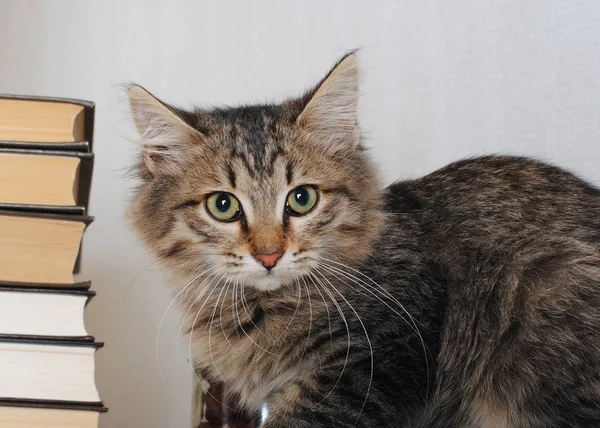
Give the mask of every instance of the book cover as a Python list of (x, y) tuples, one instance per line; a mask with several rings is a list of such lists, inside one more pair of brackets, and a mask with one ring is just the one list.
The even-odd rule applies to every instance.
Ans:
[(0, 281), (0, 287), (4, 288), (8, 288), (17, 289), (21, 291), (28, 289), (42, 289), (47, 290), (51, 289), (71, 291), (80, 290), (84, 291), (89, 289), (91, 285), (91, 281), (87, 281), (70, 283), (56, 283), (26, 282), (4, 281)]
[(6, 335), (0, 334), (0, 343), (15, 343), (39, 345), (43, 345), (67, 347), (92, 347), (97, 350), (104, 346), (104, 342), (96, 342), (94, 337), (90, 336), (91, 340), (88, 339), (88, 337), (81, 339), (80, 338), (72, 339), (68, 337), (55, 337), (51, 336), (43, 337), (33, 337), (24, 335), (16, 336)]
[(81, 410), (96, 411), (102, 413), (107, 412), (108, 408), (105, 407), (103, 402), (93, 403), (82, 403), (70, 401), (50, 400), (22, 399), (10, 398), (0, 398), (0, 406), (7, 407), (48, 408), (49, 409), (70, 410)]

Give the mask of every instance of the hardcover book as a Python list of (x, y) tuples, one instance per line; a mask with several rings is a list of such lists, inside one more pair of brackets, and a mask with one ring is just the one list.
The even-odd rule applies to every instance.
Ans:
[(98, 405), (102, 404), (97, 391), (94, 378), (95, 372), (94, 356), (97, 349), (104, 345), (91, 340), (71, 341), (54, 338), (45, 338), (9, 337), (0, 335), (0, 399), (19, 400), (44, 400), (62, 403), (78, 403)]
[(4, 282), (15, 284), (20, 283), (51, 284), (73, 286), (73, 274), (80, 247), (83, 232), (87, 225), (94, 220), (90, 217), (84, 216), (12, 211), (0, 211), (0, 285)]
[(10, 148), (60, 150), (92, 151), (94, 119), (94, 103), (87, 101), (63, 98), (26, 96), (8, 95), (0, 95), (0, 146)]
[(88, 206), (94, 157), (93, 153), (70, 151), (51, 151), (35, 149), (0, 148), (0, 205), (0, 209), (58, 212), (84, 214)]
[(96, 428), (98, 425), (99, 414), (108, 411), (102, 404), (90, 405), (83, 405), (79, 404), (55, 402), (43, 400), (22, 400), (0, 399), (0, 428), (7, 428), (24, 427), (31, 428), (63, 428), (67, 427), (78, 428)]
[(78, 271), (83, 230), (94, 220), (87, 213), (93, 168), (92, 140), (94, 119), (94, 103), (70, 99), (0, 95), (0, 225), (0, 427), (60, 427), (97, 428), (100, 413), (107, 411), (100, 399), (95, 382), (95, 351), (101, 347), (87, 331), (84, 322), (84, 309), (96, 293), (89, 290), (90, 282), (74, 282), (73, 273)]
[(84, 323), (84, 309), (96, 293), (88, 289), (89, 283), (86, 288), (74, 289), (27, 287), (28, 288), (0, 286), (0, 335), (13, 337), (48, 338), (64, 339), (69, 341), (80, 340), (93, 340), (86, 330)]

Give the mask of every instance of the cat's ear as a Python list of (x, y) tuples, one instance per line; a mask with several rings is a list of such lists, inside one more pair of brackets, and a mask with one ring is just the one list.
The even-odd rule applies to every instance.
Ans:
[(320, 144), (329, 151), (333, 151), (353, 149), (359, 145), (358, 112), (359, 71), (357, 58), (355, 52), (351, 52), (342, 58), (309, 95), (309, 99), (302, 112), (296, 120), (301, 127), (310, 133), (310, 139)]
[(177, 172), (186, 155), (186, 148), (203, 138), (202, 134), (189, 125), (177, 114), (175, 109), (165, 104), (140, 86), (136, 85), (131, 85), (128, 90), (129, 101), (132, 117), (140, 137), (140, 143), (143, 147), (143, 157), (145, 165), (151, 174), (170, 173)]

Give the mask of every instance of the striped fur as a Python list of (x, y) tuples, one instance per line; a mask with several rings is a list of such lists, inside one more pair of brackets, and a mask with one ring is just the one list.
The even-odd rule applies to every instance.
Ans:
[[(129, 90), (132, 111), (146, 151), (136, 168), (140, 182), (131, 205), (133, 226), (170, 275), (191, 344), (196, 368), (237, 394), (249, 412), (257, 412), (266, 404), (270, 413), (263, 426), (270, 428), (359, 427), (465, 428), (486, 427), (600, 427), (600, 191), (563, 170), (525, 158), (490, 156), (457, 162), (418, 180), (399, 182), (384, 189), (359, 137), (357, 115), (358, 65), (353, 52), (342, 59), (310, 93), (278, 104), (188, 111), (164, 104), (136, 85)], [(233, 223), (218, 223), (206, 213), (205, 197), (215, 191), (234, 193), (243, 207), (243, 215)], [(313, 185), (319, 190), (319, 203), (308, 215), (296, 218), (285, 213), (286, 194), (299, 185)], [(279, 251), (285, 254), (269, 272), (252, 255)]]

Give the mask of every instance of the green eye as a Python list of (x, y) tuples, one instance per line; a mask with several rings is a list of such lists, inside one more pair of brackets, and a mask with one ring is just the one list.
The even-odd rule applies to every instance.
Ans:
[(231, 222), (238, 219), (242, 212), (241, 205), (236, 197), (229, 193), (222, 193), (214, 193), (208, 196), (205, 203), (206, 209), (210, 215), (218, 221), (227, 222)]
[(307, 185), (299, 186), (294, 189), (288, 194), (286, 202), (286, 210), (290, 215), (299, 216), (305, 215), (314, 208), (318, 200), (318, 193), (315, 187)]

